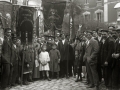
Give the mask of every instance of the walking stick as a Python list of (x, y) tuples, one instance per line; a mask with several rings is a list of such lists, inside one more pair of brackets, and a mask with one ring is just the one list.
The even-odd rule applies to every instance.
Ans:
[[(21, 63), (22, 61), (22, 65), (21, 78), (21, 87), (22, 85), (23, 80), (23, 76), (24, 64), (24, 53), (22, 51), (23, 56), (22, 54), (22, 59)], [(23, 45), (23, 47), (24, 47), (24, 46)]]
[(0, 54), (0, 82), (1, 84), (2, 76), (2, 58)]
[(67, 75), (69, 75), (69, 70), (68, 72), (69, 68), (68, 66), (69, 64), (69, 53), (70, 55), (69, 50), (69, 42), (68, 44), (68, 51), (67, 62)]

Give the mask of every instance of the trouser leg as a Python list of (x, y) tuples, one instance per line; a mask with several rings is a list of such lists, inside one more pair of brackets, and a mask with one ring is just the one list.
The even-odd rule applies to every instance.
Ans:
[(90, 80), (90, 84), (94, 85), (92, 84), (94, 84), (92, 73), (92, 72), (90, 68), (90, 64), (87, 62), (86, 61), (87, 72), (88, 76), (88, 80)]
[(3, 70), (1, 83), (2, 88), (6, 88), (8, 85), (10, 72), (10, 64), (3, 64)]
[(98, 86), (99, 78), (98, 78), (97, 65), (96, 64), (94, 65), (90, 65), (90, 68), (91, 70), (94, 83), (95, 86)]
[(101, 82), (102, 78), (102, 72), (101, 65), (99, 64), (97, 64), (97, 70), (99, 78), (99, 82)]

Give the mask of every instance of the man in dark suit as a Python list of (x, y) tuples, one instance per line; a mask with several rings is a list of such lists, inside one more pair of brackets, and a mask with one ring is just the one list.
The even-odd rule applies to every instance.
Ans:
[(16, 82), (18, 74), (18, 59), (20, 59), (18, 54), (18, 50), (16, 44), (16, 39), (17, 41), (16, 37), (17, 39), (16, 34), (14, 34), (12, 38), (12, 51), (11, 62), (13, 65), (11, 68), (10, 78), (9, 83), (9, 85), (14, 86), (16, 86), (15, 82)]
[(87, 71), (90, 82), (90, 86), (87, 87), (90, 88), (94, 88), (92, 87), (96, 86), (96, 90), (98, 90), (98, 80), (97, 65), (97, 57), (99, 50), (99, 46), (97, 41), (93, 38), (92, 37), (92, 32), (90, 31), (88, 31), (86, 37), (87, 37), (86, 46), (84, 58), (83, 60), (87, 62), (86, 63)]
[(120, 29), (118, 29), (117, 31), (116, 29), (118, 37), (115, 41), (114, 53), (112, 55), (113, 59), (114, 57), (113, 66), (112, 79), (112, 87), (114, 90), (118, 90), (120, 87), (119, 88), (120, 80), (119, 82), (120, 78)]
[(8, 90), (8, 85), (9, 79), (11, 68), (13, 65), (11, 62), (12, 48), (11, 34), (11, 29), (7, 28), (6, 30), (5, 28), (5, 35), (2, 47), (2, 65), (3, 69), (2, 76), (1, 87), (2, 85), (2, 90)]
[(102, 33), (103, 38), (102, 42), (101, 55), (101, 64), (103, 68), (103, 72), (106, 89), (107, 88), (111, 87), (110, 86), (111, 80), (112, 70), (112, 66), (113, 60), (112, 55), (114, 52), (114, 38), (112, 36), (112, 32), (107, 30), (103, 30)]
[(68, 62), (69, 56), (69, 46), (68, 42), (65, 38), (65, 35), (63, 34), (62, 33), (61, 38), (62, 39), (58, 44), (58, 50), (59, 50), (61, 55), (60, 66), (60, 73), (61, 77), (67, 76), (65, 77), (68, 78), (68, 73), (69, 69), (68, 71), (69, 60)]

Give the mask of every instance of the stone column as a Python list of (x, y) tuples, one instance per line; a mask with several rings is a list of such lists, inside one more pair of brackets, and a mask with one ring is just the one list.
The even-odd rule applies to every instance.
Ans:
[(108, 20), (108, 0), (104, 0), (104, 22), (106, 22), (107, 24)]

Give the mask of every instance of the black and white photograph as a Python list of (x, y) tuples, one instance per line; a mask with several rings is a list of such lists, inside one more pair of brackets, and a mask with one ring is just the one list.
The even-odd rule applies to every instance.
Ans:
[(120, 0), (0, 0), (0, 90), (120, 90)]

